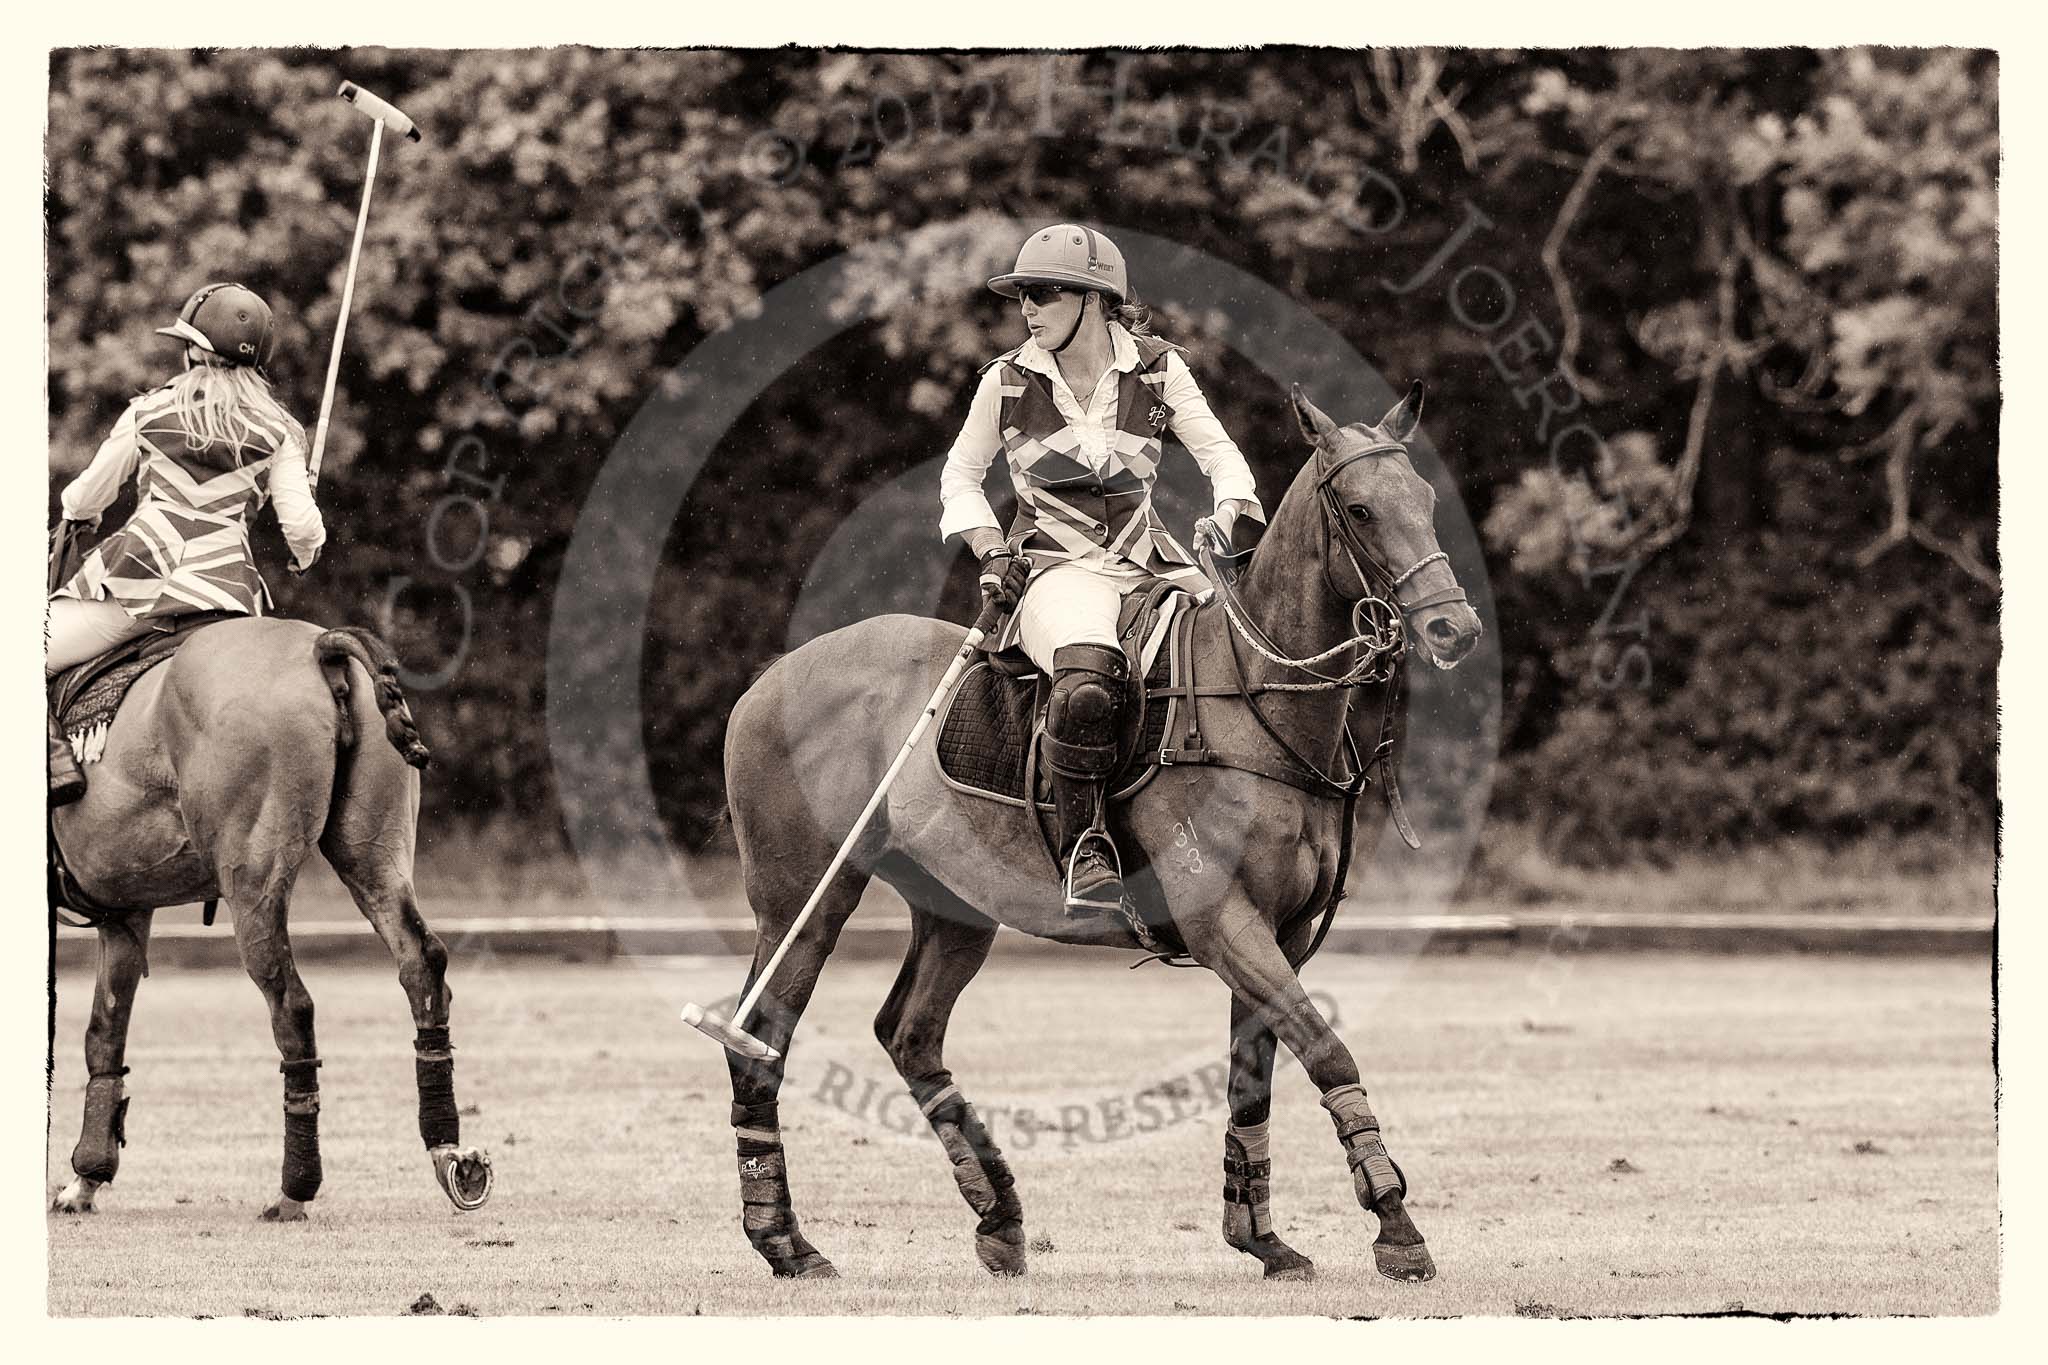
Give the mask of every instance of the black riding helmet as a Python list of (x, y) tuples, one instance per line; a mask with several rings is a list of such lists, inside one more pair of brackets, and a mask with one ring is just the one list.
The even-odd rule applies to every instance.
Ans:
[(271, 309), (254, 291), (235, 283), (211, 283), (194, 292), (185, 303), (173, 325), (157, 329), (158, 334), (172, 337), (194, 346), (228, 364), (261, 367), (270, 360), (273, 344), (273, 317)]

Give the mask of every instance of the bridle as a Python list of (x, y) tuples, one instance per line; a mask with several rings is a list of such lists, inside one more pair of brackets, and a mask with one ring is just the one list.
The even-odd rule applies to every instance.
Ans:
[[(1264, 684), (1262, 691), (1318, 691), (1354, 688), (1390, 679), (1405, 652), (1405, 622), (1418, 612), (1468, 599), (1457, 585), (1411, 602), (1402, 598), (1402, 589), (1429, 566), (1449, 558), (1441, 549), (1424, 556), (1397, 575), (1360, 538), (1333, 484), (1338, 474), (1361, 459), (1407, 453), (1401, 442), (1385, 442), (1346, 455), (1319, 473), (1315, 487), (1323, 514), (1323, 573), (1334, 596), (1353, 600), (1351, 636), (1324, 650), (1301, 658), (1287, 656), (1250, 614), (1225, 574), (1216, 566), (1213, 541), (1220, 542), (1220, 533), (1205, 519), (1206, 532), (1197, 539), (1198, 558), (1217, 586), (1217, 597), (1234, 630), (1270, 663), (1309, 675), (1311, 682)], [(1333, 575), (1335, 546), (1341, 546), (1360, 587), (1357, 597), (1341, 588)], [(1334, 676), (1316, 666), (1353, 650), (1359, 651), (1348, 669)]]
[[(1382, 585), (1404, 619), (1427, 609), (1469, 600), (1457, 584), (1417, 601), (1402, 600), (1401, 588), (1432, 564), (1448, 561), (1448, 555), (1440, 549), (1424, 556), (1396, 575), (1363, 543), (1334, 485), (1337, 475), (1359, 460), (1406, 453), (1406, 447), (1398, 442), (1384, 442), (1346, 455), (1321, 473), (1315, 486), (1324, 512), (1324, 574), (1331, 591), (1340, 597), (1348, 596), (1330, 575), (1332, 558), (1329, 552), (1333, 537), (1343, 547), (1366, 598), (1373, 599), (1375, 584)], [(1369, 564), (1374, 579), (1368, 579), (1365, 568)]]
[[(1350, 637), (1318, 653), (1299, 658), (1287, 656), (1252, 617), (1216, 558), (1223, 539), (1211, 520), (1198, 522), (1196, 557), (1213, 584), (1230, 629), (1226, 635), (1236, 676), (1235, 690), (1259, 724), (1317, 790), (1353, 803), (1375, 766), (1381, 769), (1397, 829), (1411, 848), (1420, 846), (1400, 804), (1394, 771), (1397, 719), (1409, 617), (1421, 611), (1468, 599), (1457, 585), (1411, 602), (1403, 599), (1401, 589), (1429, 566), (1449, 557), (1436, 550), (1396, 574), (1359, 537), (1334, 486), (1335, 477), (1360, 459), (1407, 453), (1401, 442), (1384, 442), (1346, 455), (1319, 473), (1315, 487), (1323, 514), (1323, 570), (1326, 583), (1339, 599), (1350, 598), (1332, 576), (1333, 548), (1341, 545), (1361, 589), (1352, 609)], [(1347, 778), (1324, 772), (1281, 733), (1258, 702), (1258, 693), (1332, 691), (1346, 691), (1342, 731), (1350, 772)], [(1369, 757), (1360, 755), (1350, 724), (1358, 687), (1385, 683), (1376, 743)], [(1313, 682), (1251, 682), (1236, 645), (1240, 637), (1273, 665), (1309, 675)], [(1334, 675), (1319, 670), (1318, 665), (1355, 649), (1351, 666)]]

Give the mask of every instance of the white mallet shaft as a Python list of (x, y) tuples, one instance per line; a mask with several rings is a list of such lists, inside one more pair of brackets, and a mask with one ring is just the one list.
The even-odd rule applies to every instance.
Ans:
[(317, 486), (348, 319), (352, 302), (353, 288), (362, 247), (385, 123), (381, 119), (374, 122), (366, 174), (358, 218), (346, 271), (344, 286), (312, 448), (308, 461), (308, 481)]
[[(745, 1032), (745, 1023), (769, 984), (777, 967), (792, 947), (924, 733), (993, 626), (995, 609), (991, 606), (970, 631), (913, 728), (808, 899), (728, 1021), (718, 1021), (694, 1004), (686, 1004), (682, 1012), (683, 1020), (744, 1055), (772, 1059), (780, 1055)], [(740, 1039), (761, 1049), (758, 1054), (745, 1045), (734, 1046)]]
[(337, 94), (374, 120), (361, 203), (345, 276), (344, 289), (308, 466), (308, 481), (317, 486), (329, 424), (348, 318), (351, 310), (353, 288), (365, 234), (374, 181), (379, 161), (383, 131), (387, 126), (417, 143), (422, 135), (409, 117), (386, 101), (349, 81), (342, 82)]

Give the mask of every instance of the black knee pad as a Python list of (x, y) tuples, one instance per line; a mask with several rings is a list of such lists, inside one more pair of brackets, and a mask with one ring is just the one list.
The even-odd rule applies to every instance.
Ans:
[(1094, 735), (1106, 728), (1106, 723), (1112, 719), (1116, 710), (1115, 698), (1108, 687), (1092, 677), (1082, 675), (1059, 694), (1064, 705), (1061, 709), (1061, 728), (1076, 734)]
[(1054, 651), (1053, 661), (1056, 678), (1072, 672), (1089, 673), (1117, 684), (1125, 682), (1128, 677), (1128, 666), (1121, 648), (1094, 644), (1074, 644), (1060, 647)]
[(1060, 647), (1054, 654), (1056, 672), (1048, 703), (1047, 732), (1056, 747), (1056, 766), (1080, 776), (1104, 775), (1114, 763), (1118, 719), (1129, 674), (1121, 650), (1086, 644)]

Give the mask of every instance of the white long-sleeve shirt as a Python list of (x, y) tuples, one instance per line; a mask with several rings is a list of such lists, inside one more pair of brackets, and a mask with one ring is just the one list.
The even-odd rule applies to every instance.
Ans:
[[(942, 538), (980, 528), (1001, 529), (983, 488), (989, 468), (1002, 449), (999, 419), (1002, 399), (1000, 366), (984, 371), (962, 428), (949, 452), (940, 478)], [(1248, 463), (1215, 417), (1192, 374), (1179, 353), (1168, 354), (1160, 399), (1172, 413), (1168, 431), (1185, 445), (1210, 482), (1216, 508), (1233, 499), (1249, 505), (1242, 514), (1264, 523), (1265, 516)], [(1122, 375), (1139, 367), (1138, 349), (1129, 331), (1111, 322), (1112, 361), (1085, 404), (1072, 392), (1052, 355), (1034, 341), (1024, 344), (1013, 363), (1047, 377), (1058, 412), (1080, 439), (1080, 455), (1097, 471), (1107, 463), (1118, 420), (1118, 393)], [(1101, 550), (1102, 568), (1113, 567)]]

